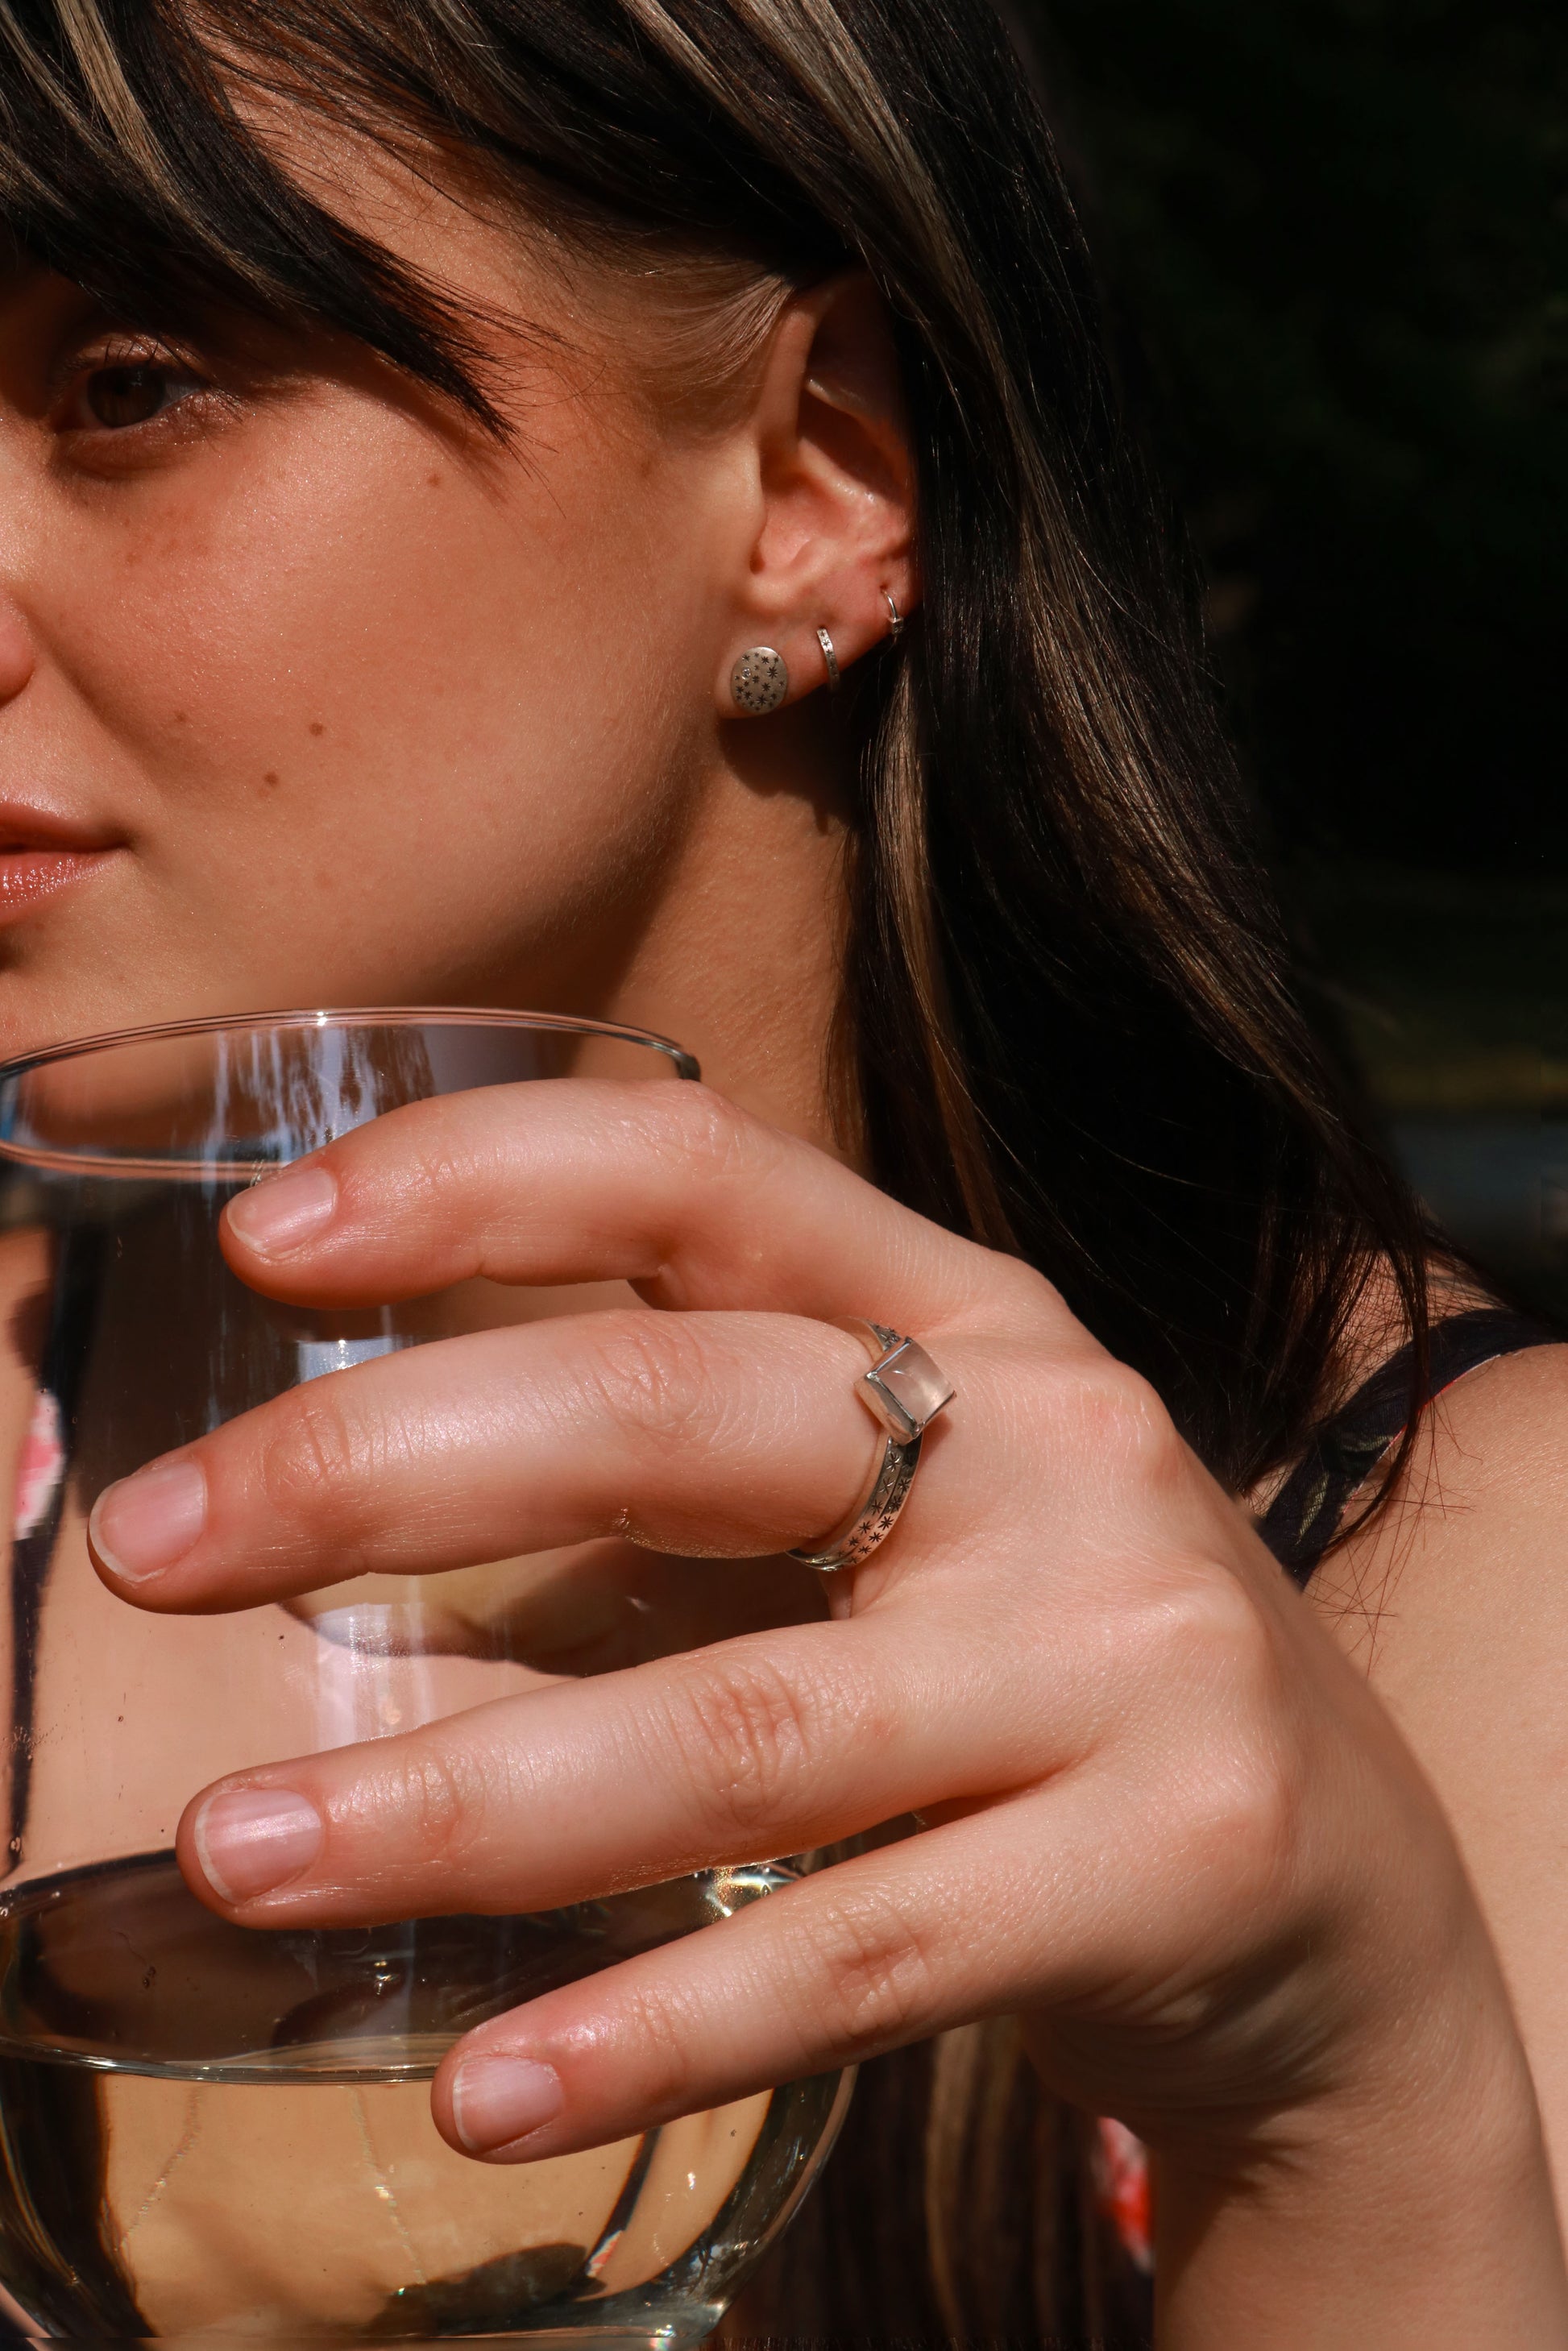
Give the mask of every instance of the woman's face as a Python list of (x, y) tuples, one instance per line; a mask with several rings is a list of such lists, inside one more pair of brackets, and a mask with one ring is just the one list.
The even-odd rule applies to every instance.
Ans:
[[(763, 731), (726, 723), (717, 682), (761, 628), (743, 608), (767, 568), (756, 550), (777, 517), (754, 403), (725, 423), (671, 423), (629, 356), (628, 301), (584, 295), (521, 237), (386, 171), (358, 203), (378, 235), (449, 285), (544, 330), (496, 344), (517, 445), (503, 451), (353, 349), (287, 346), (254, 329), (182, 365), (93, 312), (77, 289), (38, 272), (0, 285), (0, 1050), (143, 1020), (303, 1002), (489, 1001), (655, 1019), (674, 1002), (653, 974), (675, 896), (708, 895), (716, 929), (721, 885), (691, 878), (720, 799)], [(821, 806), (800, 808), (786, 822), (804, 841), (831, 829)], [(781, 797), (765, 772), (739, 794), (757, 811)]]

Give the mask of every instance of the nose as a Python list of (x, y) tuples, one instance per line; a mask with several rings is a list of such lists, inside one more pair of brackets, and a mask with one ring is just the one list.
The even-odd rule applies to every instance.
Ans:
[(31, 631), (24, 614), (8, 597), (0, 592), (0, 707), (15, 699), (30, 681), (36, 664), (36, 651)]

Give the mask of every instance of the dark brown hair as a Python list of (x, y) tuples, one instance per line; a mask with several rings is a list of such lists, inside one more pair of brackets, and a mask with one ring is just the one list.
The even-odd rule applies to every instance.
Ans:
[[(1237, 1492), (1298, 1451), (1342, 1376), (1344, 1336), (1372, 1274), (1391, 1280), (1397, 1322), (1424, 1332), (1423, 1238), (1413, 1204), (1353, 1126), (1288, 988), (1281, 935), (1195, 644), (1181, 555), (1113, 393), (1082, 239), (1031, 82), (986, 0), (0, 0), (0, 214), (23, 250), (99, 295), (127, 323), (177, 335), (219, 303), (343, 332), (498, 431), (468, 324), (435, 288), (324, 210), (256, 132), (258, 91), (317, 110), (392, 145), (434, 141), (555, 232), (622, 263), (728, 258), (784, 288), (863, 266), (894, 317), (917, 454), (923, 611), (898, 644), (862, 664), (848, 714), (862, 755), (843, 1024), (854, 1102), (879, 1180), (921, 1209), (1044, 1268), (1094, 1332), (1155, 1381), (1192, 1444)], [(855, 2165), (835, 2165), (858, 2230), (826, 2198), (811, 2228), (862, 2265), (868, 2312), (977, 2332), (1090, 2324), (1080, 2227), (1061, 2204), (1074, 2126), (1027, 2090), (1004, 2033), (947, 2040), (929, 2095), (914, 2060), (858, 2109)], [(955, 2201), (960, 2148), (998, 2183), (988, 2210)], [(907, 2148), (934, 2116), (925, 2204)], [(918, 2288), (906, 2247), (914, 2230), (932, 2256)], [(873, 2147), (879, 2097), (894, 2101), (888, 2145)], [(1020, 2158), (998, 2169), (998, 2131)]]

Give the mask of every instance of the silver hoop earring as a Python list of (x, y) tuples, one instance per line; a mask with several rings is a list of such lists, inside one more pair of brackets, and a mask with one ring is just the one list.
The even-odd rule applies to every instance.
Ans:
[(883, 592), (890, 612), (890, 632), (895, 645), (901, 638), (905, 624), (892, 593), (884, 589)]
[(818, 626), (816, 635), (823, 654), (830, 694), (839, 691), (841, 673), (831, 637), (826, 628)]
[(767, 715), (779, 707), (789, 691), (789, 673), (783, 656), (772, 647), (761, 645), (749, 649), (737, 659), (732, 670), (730, 684), (731, 695), (737, 707), (752, 715)]

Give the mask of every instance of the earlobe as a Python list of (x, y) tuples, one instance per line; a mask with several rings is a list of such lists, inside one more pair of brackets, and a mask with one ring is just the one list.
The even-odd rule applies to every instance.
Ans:
[[(737, 711), (747, 716), (766, 716), (778, 709), (789, 698), (792, 682), (790, 669), (783, 654), (773, 646), (761, 644), (749, 648), (737, 658), (729, 674), (729, 696)], [(833, 633), (824, 625), (818, 624), (813, 632), (822, 664), (822, 680), (830, 695), (838, 695), (842, 680), (842, 668)], [(889, 616), (882, 633), (883, 640), (896, 647), (906, 624), (894, 594), (885, 588), (881, 591)], [(875, 637), (862, 652), (874, 650)]]

